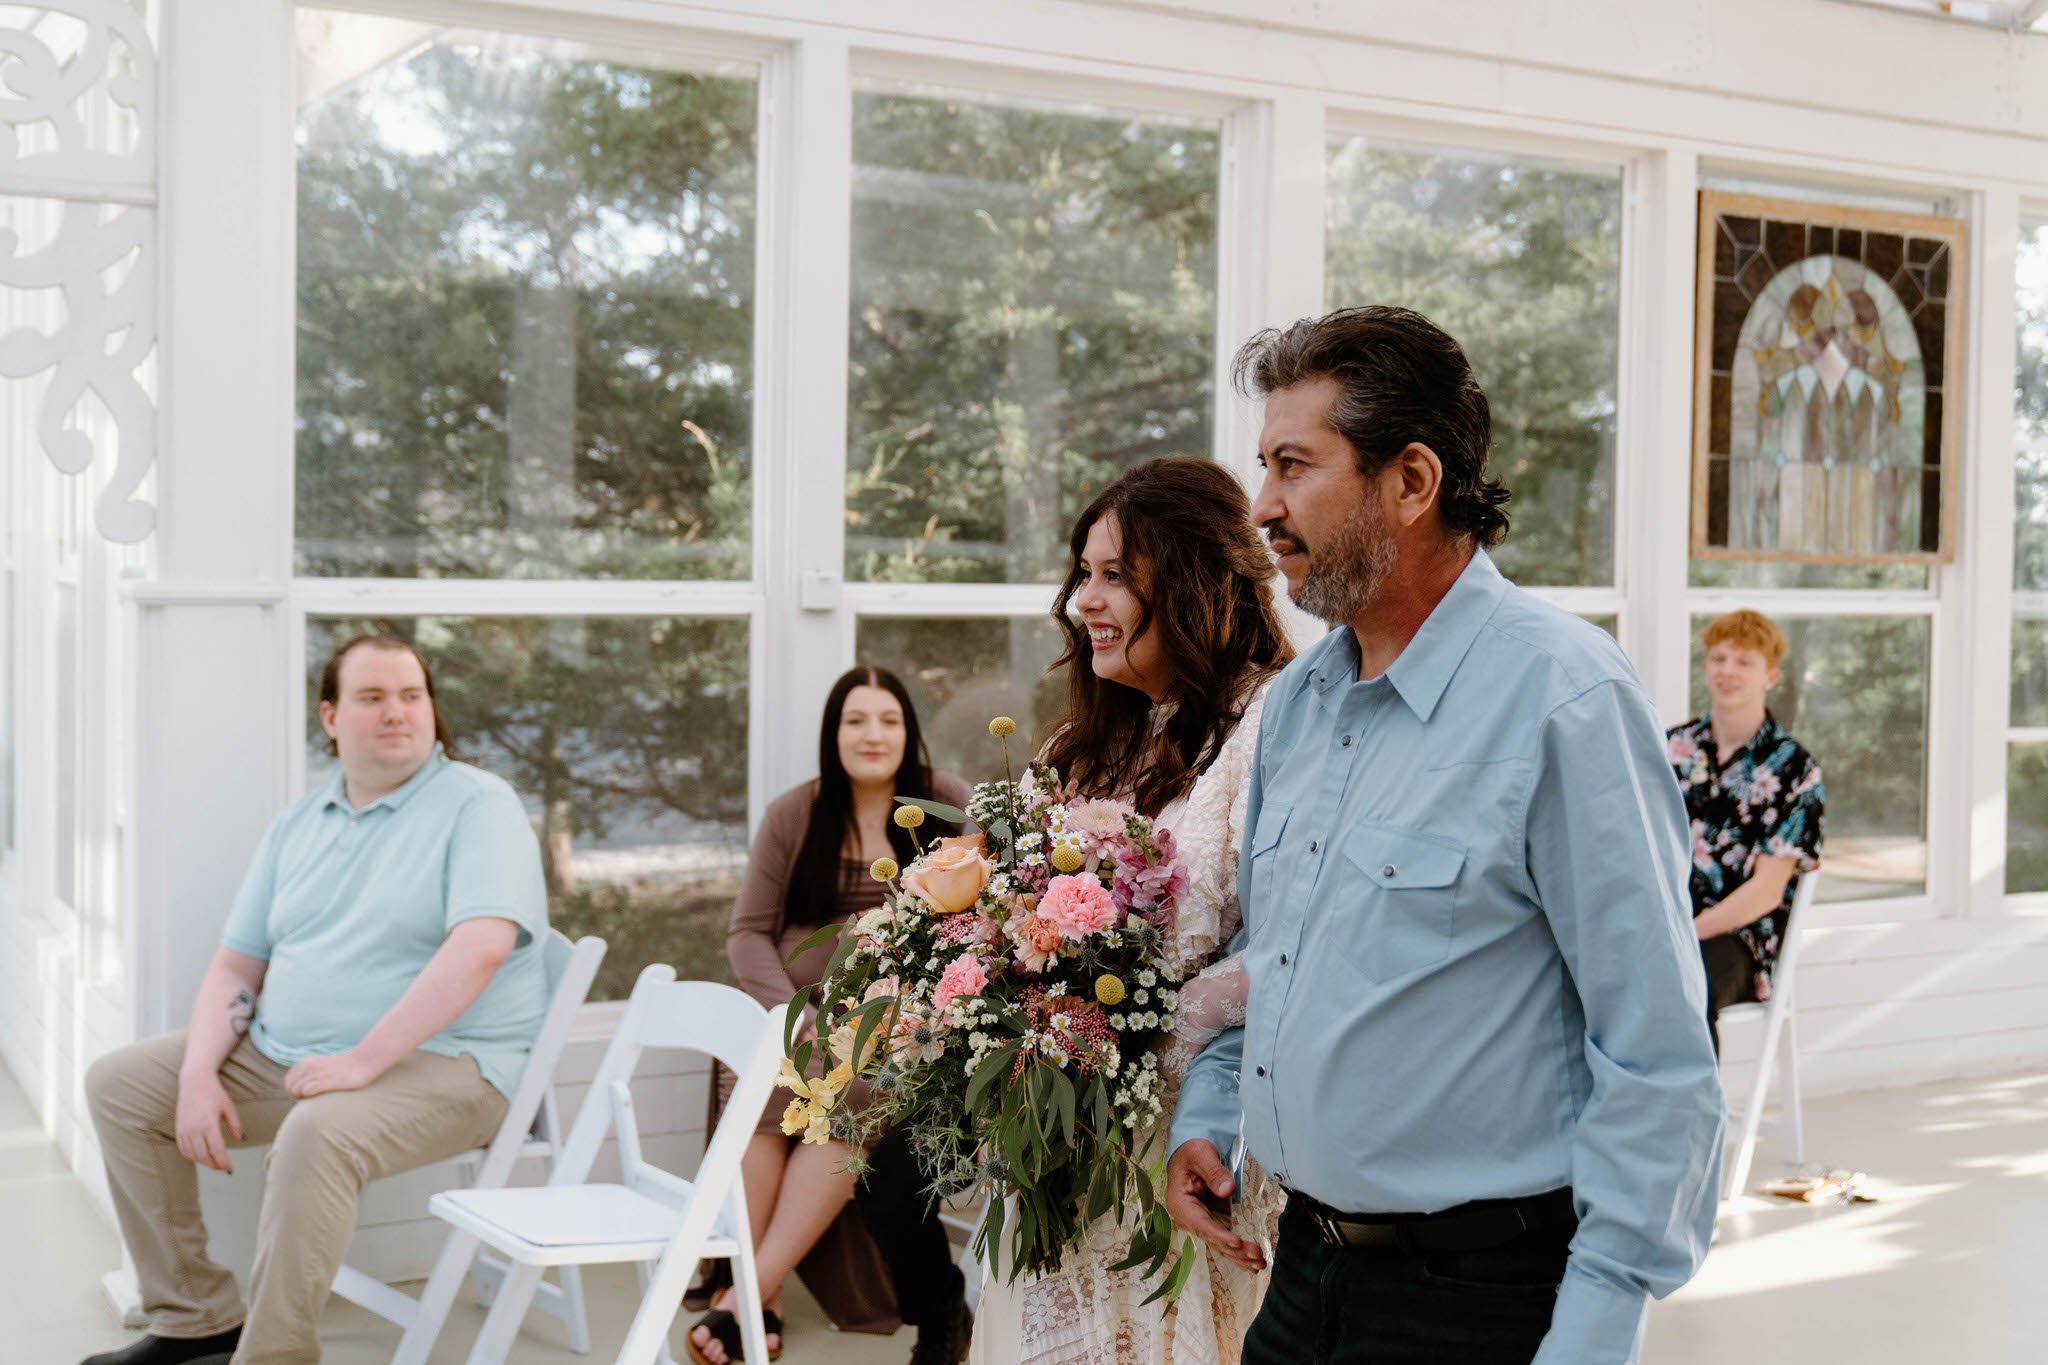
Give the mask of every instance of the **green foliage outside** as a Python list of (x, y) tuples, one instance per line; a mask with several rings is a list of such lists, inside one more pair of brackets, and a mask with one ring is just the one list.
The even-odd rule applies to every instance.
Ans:
[(438, 46), (373, 72), (306, 110), (299, 125), (297, 534), (301, 572), (342, 576), (738, 578), (748, 577), (755, 100), (753, 83), (550, 59), (532, 52)]
[(1121, 469), (1155, 455), (1210, 453), (1219, 136), (1213, 129), (965, 102), (860, 93), (853, 109), (854, 188), (847, 477), (847, 576), (850, 580), (1056, 582), (1066, 569), (1066, 534), (1077, 512)]
[(1488, 398), (1495, 428), (1491, 472), (1512, 490), (1510, 535), (1495, 555), (1504, 573), (1524, 586), (1594, 586), (1614, 583), (1614, 479), (1620, 271), (1621, 186), (1618, 176), (1554, 170), (1498, 160), (1391, 150), (1354, 139), (1334, 145), (1329, 163), (1325, 300), (1330, 307), (1393, 303), (1422, 312), (1460, 341)]
[[(529, 51), (447, 44), (376, 70), (306, 110), (299, 133), (297, 540), (302, 573), (366, 577), (749, 578), (756, 87), (750, 82), (557, 60)], [(598, 993), (622, 997), (642, 964), (669, 960), (691, 975), (729, 979), (722, 943), (745, 831), (748, 654), (745, 622), (535, 617), (314, 622), (308, 641), (310, 670), (345, 633), (374, 626), (417, 641), (436, 667), (444, 715), (472, 758), (511, 781), (534, 809), (557, 928), (611, 940)], [(592, 879), (593, 850), (649, 852), (621, 876)], [(692, 853), (683, 869), (660, 867), (662, 848)]]

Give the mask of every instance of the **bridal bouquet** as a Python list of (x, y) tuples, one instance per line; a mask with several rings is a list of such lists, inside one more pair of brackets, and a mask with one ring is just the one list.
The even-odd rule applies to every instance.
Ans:
[[(905, 1123), (941, 1197), (979, 1190), (990, 1198), (976, 1254), (1009, 1235), (1009, 1273), (1050, 1271), (1096, 1218), (1114, 1209), (1137, 1215), (1128, 1255), (1118, 1266), (1156, 1275), (1172, 1249), (1173, 1226), (1156, 1197), (1157, 1164), (1140, 1145), (1161, 1113), (1163, 1079), (1152, 1054), (1173, 1023), (1178, 986), (1165, 961), (1165, 931), (1187, 875), (1176, 862), (1173, 836), (1120, 802), (1076, 798), (1049, 768), (1031, 766), (1018, 778), (979, 785), (964, 812), (938, 803), (908, 800), (894, 818), (914, 835), (927, 816), (973, 823), (981, 832), (932, 841), (905, 868), (883, 858), (870, 871), (884, 887), (881, 904), (847, 926), (829, 926), (798, 951), (842, 935), (820, 987), (790, 1003), (781, 1084), (795, 1094), (782, 1120), (784, 1131), (818, 1144), (837, 1137), (860, 1151), (887, 1126)], [(792, 1041), (805, 1004), (816, 1000), (820, 1043)], [(1190, 1261), (1183, 1255), (1153, 1297), (1176, 1292)], [(858, 1109), (844, 1102), (857, 1079), (869, 1083), (871, 1099)], [(1015, 723), (998, 716), (989, 732), (1006, 739)]]

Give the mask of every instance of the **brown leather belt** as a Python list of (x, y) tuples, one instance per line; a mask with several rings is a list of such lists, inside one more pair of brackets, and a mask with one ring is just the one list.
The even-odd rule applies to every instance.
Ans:
[(1288, 1212), (1305, 1217), (1328, 1244), (1347, 1249), (1382, 1248), (1400, 1245), (1423, 1251), (1471, 1251), (1500, 1245), (1530, 1230), (1576, 1220), (1572, 1191), (1566, 1187), (1527, 1197), (1476, 1201), (1433, 1214), (1352, 1214), (1338, 1211), (1298, 1191), (1288, 1190)]

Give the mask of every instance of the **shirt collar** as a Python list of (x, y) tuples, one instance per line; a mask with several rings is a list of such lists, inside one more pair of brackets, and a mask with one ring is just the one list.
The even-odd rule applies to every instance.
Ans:
[(1755, 733), (1741, 751), (1740, 755), (1755, 760), (1775, 748), (1785, 733), (1773, 714), (1767, 708), (1765, 716)]
[[(1383, 676), (1421, 721), (1428, 722), (1482, 626), (1490, 619), (1508, 584), (1484, 549), (1475, 549), (1469, 563)], [(1360, 658), (1356, 637), (1350, 629), (1341, 627), (1331, 633), (1342, 638), (1332, 641), (1310, 675), (1311, 685), (1326, 702), (1335, 687), (1357, 681)]]
[(1745, 760), (1753, 762), (1775, 749), (1788, 734), (1768, 708), (1763, 720), (1751, 738), (1724, 763), (1720, 758), (1719, 747), (1714, 739), (1711, 711), (1703, 714), (1688, 726), (1687, 731), (1716, 770), (1723, 770)]
[(426, 762), (401, 786), (358, 809), (351, 805), (346, 795), (345, 775), (337, 768), (321, 791), (321, 807), (334, 806), (349, 814), (358, 815), (382, 807), (398, 811), (408, 802), (450, 762), (438, 741)]

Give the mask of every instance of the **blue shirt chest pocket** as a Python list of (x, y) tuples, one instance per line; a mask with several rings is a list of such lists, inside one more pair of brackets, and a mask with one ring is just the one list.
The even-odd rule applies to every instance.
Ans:
[(1450, 955), (1459, 880), (1468, 852), (1463, 845), (1447, 837), (1370, 824), (1352, 831), (1342, 842), (1343, 863), (1326, 873), (1326, 910), (1338, 948), (1372, 983), (1384, 982), (1428, 968)]
[[(1247, 856), (1241, 868), (1239, 890), (1241, 903), (1264, 905), (1272, 903), (1275, 895), (1284, 889), (1281, 882), (1282, 860), (1275, 856), (1290, 813), (1290, 807), (1269, 805), (1261, 809), (1253, 829)], [(1257, 929), (1257, 918), (1248, 917)]]

